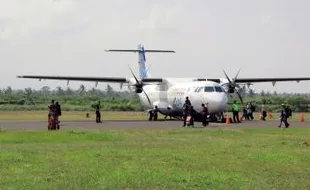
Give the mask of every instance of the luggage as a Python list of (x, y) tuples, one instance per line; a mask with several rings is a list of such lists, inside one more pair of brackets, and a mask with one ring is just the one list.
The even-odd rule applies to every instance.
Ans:
[(190, 115), (186, 117), (186, 126), (191, 126), (192, 125), (191, 122), (191, 116)]

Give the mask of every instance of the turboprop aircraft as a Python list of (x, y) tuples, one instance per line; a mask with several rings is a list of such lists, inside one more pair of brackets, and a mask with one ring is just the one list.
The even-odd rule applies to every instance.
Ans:
[[(131, 52), (138, 53), (139, 73), (139, 78), (137, 78), (131, 68), (129, 68), (133, 76), (132, 78), (122, 77), (89, 77), (67, 76), (45, 76), (33, 75), (17, 76), (18, 78), (39, 79), (63, 80), (70, 81), (90, 81), (95, 82), (97, 87), (98, 82), (103, 82), (120, 83), (120, 85), (126, 84), (130, 90), (138, 94), (140, 101), (151, 110), (157, 106), (158, 111), (162, 114), (177, 118), (183, 116), (183, 102), (185, 101), (185, 97), (189, 97), (190, 101), (196, 110), (200, 108), (202, 103), (207, 103), (209, 111), (211, 115), (212, 121), (218, 120), (218, 116), (226, 109), (229, 94), (237, 93), (241, 102), (243, 102), (242, 98), (236, 89), (240, 88), (240, 84), (252, 85), (252, 83), (263, 82), (272, 82), (274, 86), (277, 81), (298, 81), (310, 80), (310, 77), (280, 78), (238, 78), (239, 70), (235, 78), (230, 79), (224, 70), (225, 78), (200, 78), (196, 77), (190, 78), (181, 78), (151, 77), (146, 67), (146, 60), (145, 53), (175, 53), (175, 51), (169, 50), (145, 50), (142, 45), (138, 45), (138, 48), (134, 50), (118, 49), (105, 50), (108, 52)], [(199, 120), (199, 117), (194, 119)]]

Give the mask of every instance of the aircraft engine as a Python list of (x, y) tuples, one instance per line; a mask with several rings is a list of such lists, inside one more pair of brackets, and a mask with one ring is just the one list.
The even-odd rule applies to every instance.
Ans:
[(138, 87), (135, 87), (135, 93), (142, 93), (143, 89)]

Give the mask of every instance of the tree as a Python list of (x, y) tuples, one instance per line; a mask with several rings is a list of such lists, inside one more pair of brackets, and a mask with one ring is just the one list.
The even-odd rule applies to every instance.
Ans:
[(57, 86), (56, 89), (56, 95), (57, 95), (61, 96), (65, 94), (64, 90), (59, 86)]
[(66, 95), (71, 95), (71, 96), (75, 94), (73, 90), (69, 87), (68, 86), (65, 92)]
[(81, 83), (79, 90), (78, 88), (79, 94), (84, 94), (85, 93), (85, 89), (86, 89), (84, 85), (82, 84)]
[(108, 84), (106, 90), (107, 96), (113, 96), (114, 95), (114, 91), (112, 87)]
[(9, 85), (4, 91), (5, 95), (11, 95), (13, 91), (11, 87)]
[(251, 97), (255, 97), (255, 93), (253, 89), (249, 89), (249, 91), (248, 96)]
[(265, 96), (266, 94), (264, 90), (262, 90), (260, 94), (260, 96)]
[(26, 88), (24, 92), (24, 97), (26, 106), (27, 105), (35, 105), (34, 100), (34, 93), (32, 89), (30, 88)]
[(50, 87), (46, 86), (43, 86), (41, 89), (42, 92), (43, 90), (44, 95), (48, 95), (48, 94), (50, 91)]

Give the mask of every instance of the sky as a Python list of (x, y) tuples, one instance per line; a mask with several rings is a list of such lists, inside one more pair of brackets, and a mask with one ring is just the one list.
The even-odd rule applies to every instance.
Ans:
[[(105, 52), (104, 49), (135, 49), (138, 44), (143, 44), (146, 49), (162, 49), (175, 50), (176, 54), (146, 54), (147, 65), (151, 65), (150, 71), (151, 77), (193, 77), (224, 78), (223, 69), (233, 78), (240, 68), (239, 77), (310, 77), (310, 56), (308, 52), (310, 48), (310, 1), (304, 0), (262, 0), (258, 1), (238, 0), (147, 0), (26, 0), (0, 0), (0, 89), (9, 86), (13, 88), (40, 88), (47, 85), (54, 89), (56, 86), (67, 87), (67, 82), (50, 80), (43, 81), (15, 78), (19, 75), (37, 75), (119, 77), (132, 77), (128, 65), (132, 66), (138, 75), (138, 55), (133, 53), (125, 53)], [(271, 83), (255, 84), (251, 88), (257, 91), (295, 92), (299, 93), (310, 92), (310, 81), (308, 82), (282, 82), (273, 87)], [(74, 89), (83, 84), (89, 89), (95, 87), (95, 82), (72, 82), (68, 85)], [(105, 90), (107, 83), (99, 83), (98, 88)]]

